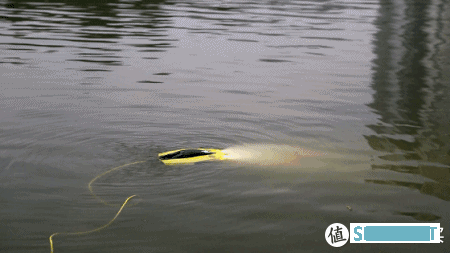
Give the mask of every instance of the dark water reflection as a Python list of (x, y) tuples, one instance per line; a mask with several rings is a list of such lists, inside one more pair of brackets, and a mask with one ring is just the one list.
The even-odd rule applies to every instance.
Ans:
[[(394, 1), (382, 1), (379, 17), (376, 22), (379, 29), (375, 36), (375, 51), (376, 55), (372, 87), (375, 91), (373, 102), (368, 105), (380, 116), (380, 123), (367, 125), (377, 134), (364, 136), (373, 149), (385, 153), (378, 157), (389, 163), (384, 165), (372, 165), (372, 170), (387, 170), (418, 175), (433, 181), (420, 183), (392, 180), (365, 180), (371, 183), (387, 185), (394, 185), (418, 190), (423, 194), (433, 196), (446, 201), (450, 201), (450, 147), (449, 74), (450, 66), (447, 59), (450, 48), (450, 41), (446, 37), (450, 32), (448, 18), (450, 14), (447, 5), (443, 2), (434, 2), (412, 1), (401, 3)], [(415, 219), (423, 221), (437, 220), (441, 217), (428, 213), (419, 213), (412, 215)]]
[[(335, 222), (440, 222), (446, 239), (450, 217), (450, 115), (449, 108), (450, 4), (446, 1), (227, 1), (49, 1), (7, 1), (0, 5), (0, 205), (0, 249), (6, 252), (49, 252), (48, 236), (54, 232), (88, 230), (103, 225), (116, 212), (92, 197), (86, 187), (91, 179), (107, 169), (129, 162), (149, 159), (146, 163), (125, 168), (96, 182), (95, 191), (103, 198), (116, 204), (133, 194), (140, 195), (110, 228), (88, 236), (55, 238), (56, 252), (329, 252), (407, 252), (448, 252), (444, 245), (347, 245), (337, 250), (326, 244), (323, 233), (328, 225)], [(167, 168), (156, 160), (156, 153), (183, 147), (203, 147), (224, 148), (245, 143), (288, 144), (327, 153), (324, 157), (302, 161), (298, 169), (258, 168), (217, 163)]]

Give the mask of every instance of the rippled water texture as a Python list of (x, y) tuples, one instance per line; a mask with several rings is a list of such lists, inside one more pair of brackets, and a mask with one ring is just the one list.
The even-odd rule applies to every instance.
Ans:
[[(350, 244), (338, 249), (329, 246), (324, 239), (325, 228), (332, 223), (383, 222), (439, 222), (444, 229), (444, 238), (450, 238), (450, 170), (449, 100), (450, 46), (450, 3), (445, 0), (415, 1), (398, 0), (356, 1), (85, 1), (4, 1), (0, 3), (0, 252), (50, 252), (48, 237), (54, 233), (94, 230), (111, 220), (127, 197), (136, 194), (113, 224), (101, 231), (80, 236), (58, 235), (53, 238), (56, 252), (336, 252), (448, 252), (447, 240), (442, 244)], [(157, 158), (158, 153), (178, 149), (199, 147), (224, 149), (234, 157), (228, 161), (205, 162), (184, 166), (164, 166)], [(89, 181), (116, 166), (142, 161), (107, 173), (92, 184), (93, 196), (88, 188)], [(114, 206), (104, 205), (100, 199)]]

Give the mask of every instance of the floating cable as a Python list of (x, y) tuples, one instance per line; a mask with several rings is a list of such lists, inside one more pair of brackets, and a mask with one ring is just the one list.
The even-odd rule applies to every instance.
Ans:
[(104, 225), (98, 228), (91, 230), (87, 231), (75, 232), (57, 232), (53, 234), (49, 237), (51, 252), (52, 253), (54, 252), (53, 243), (53, 242), (52, 238), (57, 235), (80, 235), (87, 234), (98, 231), (107, 227), (113, 223), (114, 221), (119, 215), (129, 200), (138, 195), (133, 195), (129, 197), (128, 197), (122, 205), (121, 207), (115, 216), (111, 221)]
[[(80, 235), (87, 234), (101, 230), (107, 227), (112, 224), (122, 211), (125, 206), (131, 198), (132, 198), (138, 195), (132, 195), (126, 199), (113, 219), (106, 224), (98, 228), (91, 230), (87, 231), (75, 232), (57, 232), (53, 234), (49, 237), (51, 252), (52, 253), (54, 252), (53, 243), (53, 242), (52, 238), (57, 235)], [(109, 170), (97, 176), (89, 182), (88, 187), (91, 193), (95, 198), (99, 200), (104, 204), (110, 206), (119, 206), (117, 205), (110, 204), (99, 197), (94, 193), (92, 189), (92, 185), (96, 180), (105, 175), (120, 168), (135, 164), (142, 163), (146, 161), (139, 161), (137, 162), (130, 163), (123, 165), (119, 166)]]
[(117, 207), (118, 205), (111, 204), (107, 202), (99, 197), (93, 192), (92, 185), (96, 180), (105, 175), (109, 173), (124, 167), (129, 166), (135, 164), (146, 162), (145, 160), (143, 161), (134, 162), (122, 165), (109, 170), (97, 176), (90, 181), (88, 185), (89, 190), (94, 198), (98, 199), (101, 202), (106, 205), (110, 206)]

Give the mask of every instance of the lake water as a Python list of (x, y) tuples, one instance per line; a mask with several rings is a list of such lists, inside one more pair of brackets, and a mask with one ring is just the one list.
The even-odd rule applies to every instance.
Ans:
[[(98, 232), (80, 236), (58, 235), (53, 238), (56, 252), (362, 252), (448, 252), (450, 213), (450, 6), (446, 0), (419, 1), (393, 0), (371, 1), (150, 1), (32, 1), (4, 1), (0, 8), (0, 218), (0, 248), (2, 252), (50, 252), (48, 236), (56, 232), (86, 231), (102, 226), (114, 217), (119, 208), (105, 205), (91, 194), (87, 185), (94, 177), (117, 166), (138, 161), (144, 162), (124, 167), (102, 177), (93, 184), (95, 194), (108, 203), (120, 206), (128, 196), (136, 194), (112, 225)], [(337, 250), (325, 242), (325, 229), (335, 221), (347, 226), (352, 222), (435, 222), (444, 227), (444, 244), (349, 244)], [(260, 156), (254, 162), (208, 162), (184, 166), (164, 166), (157, 158), (157, 153), (190, 147), (246, 149)], [(288, 148), (307, 150), (321, 156), (303, 157), (290, 167), (271, 158), (281, 159)]]

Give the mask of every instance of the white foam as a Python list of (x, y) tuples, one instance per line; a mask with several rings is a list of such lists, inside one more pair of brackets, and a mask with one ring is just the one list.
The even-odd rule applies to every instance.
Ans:
[(299, 159), (306, 157), (315, 157), (325, 155), (322, 153), (302, 148), (287, 145), (271, 144), (243, 144), (245, 145), (231, 147), (222, 151), (226, 154), (225, 158), (228, 160), (244, 164), (250, 164), (263, 166), (278, 165), (300, 165)]

